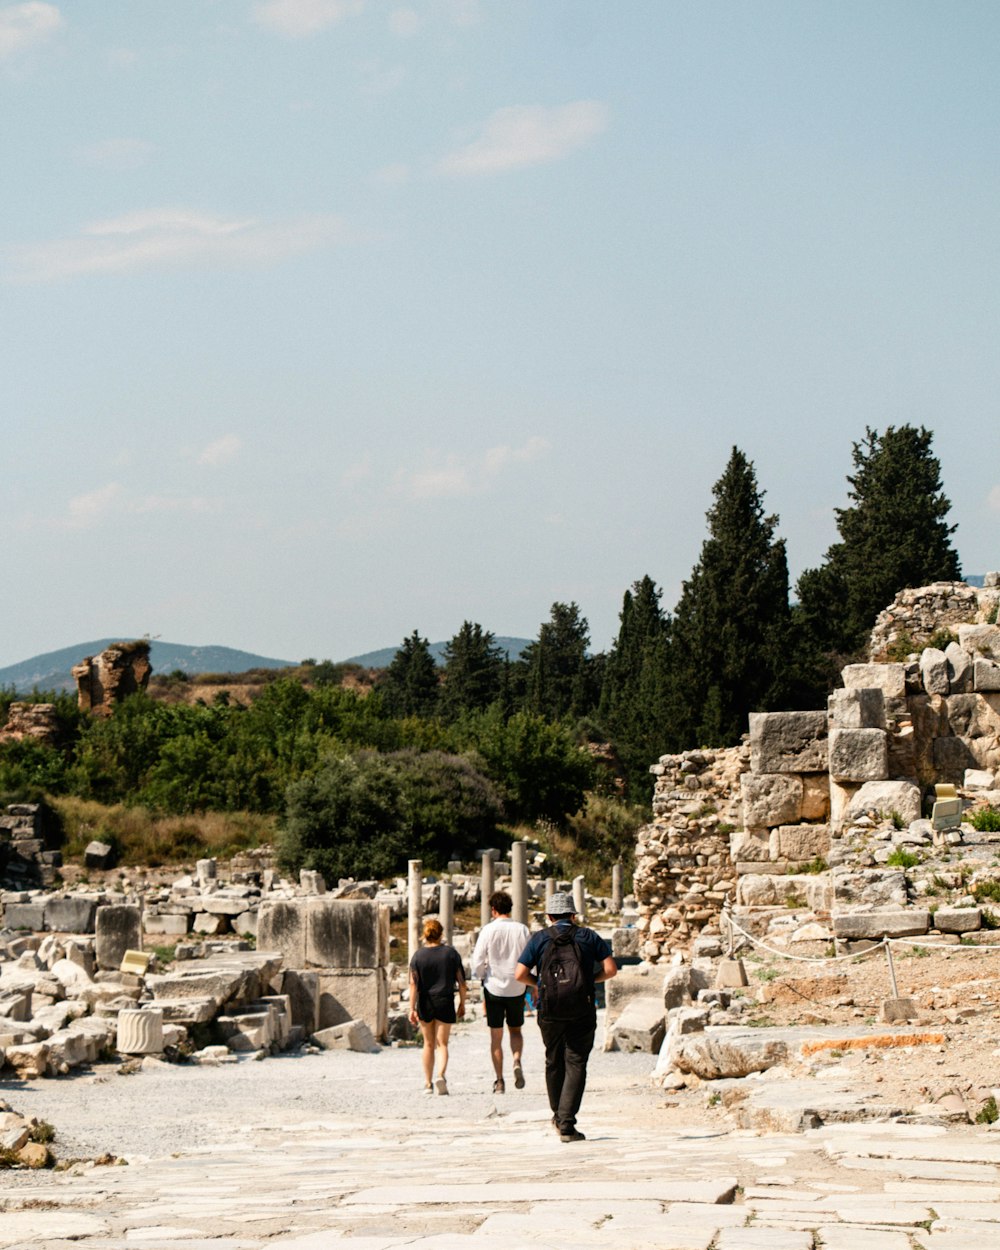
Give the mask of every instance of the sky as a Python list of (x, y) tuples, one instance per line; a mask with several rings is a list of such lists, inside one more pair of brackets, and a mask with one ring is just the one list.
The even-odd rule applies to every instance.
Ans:
[(648, 573), (672, 609), (701, 551), (713, 489), (735, 445), (751, 459), (795, 578), (838, 540), (834, 509), (846, 506), (852, 447), (871, 429), (911, 424), (931, 429), (964, 572), (1000, 569), (1000, 7), (990, 0), (241, 0), (0, 0), (0, 446), (3, 454), (0, 667), (85, 640), (146, 635), (185, 645), (225, 645), (280, 659), (343, 658), (420, 635), (447, 640), (469, 619), (496, 634), (534, 638), (555, 600), (579, 604), (596, 651), (612, 644), (625, 589)]

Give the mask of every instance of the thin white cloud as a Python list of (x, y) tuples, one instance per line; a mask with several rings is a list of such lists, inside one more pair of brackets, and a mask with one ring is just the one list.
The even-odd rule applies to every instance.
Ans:
[(389, 17), (388, 24), (391, 33), (400, 38), (409, 38), (416, 34), (421, 24), (420, 16), (413, 8), (401, 7), (392, 11)]
[(124, 171), (138, 169), (146, 163), (153, 149), (151, 144), (142, 140), (130, 138), (116, 138), (78, 147), (75, 151), (75, 157), (78, 163), (90, 167), (115, 171)]
[(444, 157), (437, 166), (439, 173), (455, 176), (488, 175), (517, 168), (546, 164), (563, 158), (582, 147), (608, 128), (607, 108), (600, 101), (584, 100), (554, 107), (534, 106), (513, 106), (499, 109), (488, 118), (478, 136), (469, 143)]
[(161, 268), (226, 266), (239, 267), (266, 265), (346, 239), (348, 233), (342, 220), (331, 215), (317, 215), (270, 222), (253, 219), (229, 219), (183, 210), (167, 209), (136, 213), (85, 226), (77, 236), (9, 250), (8, 281), (46, 282), (93, 274), (120, 274)]
[(79, 530), (92, 528), (111, 516), (171, 513), (203, 514), (216, 512), (220, 509), (217, 501), (201, 496), (177, 496), (157, 494), (141, 495), (130, 494), (120, 482), (114, 481), (72, 498), (68, 501), (65, 515), (50, 519), (47, 523), (50, 528), (65, 530)]
[(480, 457), (464, 458), (454, 454), (447, 455), (442, 462), (429, 464), (422, 468), (397, 470), (389, 491), (413, 502), (474, 496), (486, 493), (492, 488), (499, 476), (513, 466), (530, 462), (544, 455), (550, 448), (548, 441), (539, 437), (533, 437), (520, 447), (501, 445), (488, 449)]
[(237, 435), (229, 434), (215, 440), (202, 449), (195, 459), (198, 465), (218, 466), (232, 461), (242, 448), (243, 442)]
[(254, 20), (261, 26), (288, 38), (298, 39), (314, 35), (337, 24), (345, 18), (360, 13), (364, 7), (364, 0), (262, 0), (253, 9)]
[(0, 59), (13, 55), (46, 40), (64, 25), (62, 14), (56, 5), (37, 0), (24, 3), (19, 3), (0, 8)]

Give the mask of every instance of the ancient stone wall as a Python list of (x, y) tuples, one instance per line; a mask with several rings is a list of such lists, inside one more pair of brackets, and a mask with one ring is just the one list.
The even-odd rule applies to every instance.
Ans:
[(730, 835), (740, 820), (740, 778), (750, 767), (749, 748), (745, 745), (727, 750), (688, 751), (677, 755), (664, 755), (651, 770), (656, 777), (653, 801), (653, 821), (639, 831), (634, 874), (634, 888), (639, 909), (640, 953), (645, 959), (656, 961), (677, 946), (686, 946), (692, 936), (718, 914), (726, 895), (735, 889), (734, 867), (730, 855)]
[(7, 719), (0, 731), (0, 742), (17, 741), (29, 738), (45, 743), (54, 742), (58, 736), (58, 726), (55, 705), (50, 703), (33, 703), (15, 702), (10, 704)]
[[(751, 908), (803, 906), (828, 921), (840, 897), (826, 869), (831, 860), (843, 861), (839, 837), (860, 820), (890, 819), (903, 828), (922, 820), (938, 783), (951, 783), (980, 802), (1000, 801), (1000, 625), (995, 624), (1000, 575), (988, 574), (983, 589), (950, 582), (903, 592), (881, 616), (872, 637), (871, 654), (882, 655), (903, 637), (917, 648), (906, 660), (849, 665), (843, 671), (844, 688), (833, 691), (824, 711), (751, 713), (745, 744), (727, 751), (695, 751), (664, 757), (650, 770), (657, 776), (652, 823), (640, 831), (636, 855), (635, 888), (643, 936), (641, 954), (652, 961), (689, 942), (692, 936), (716, 917), (731, 890), (738, 905)], [(954, 636), (942, 649), (926, 642), (946, 629)]]

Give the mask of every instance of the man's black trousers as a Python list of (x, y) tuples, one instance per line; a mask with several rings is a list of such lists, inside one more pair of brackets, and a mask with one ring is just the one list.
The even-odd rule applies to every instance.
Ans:
[(596, 1017), (592, 1014), (573, 1021), (555, 1021), (539, 1020), (539, 1026), (546, 1054), (545, 1073), (549, 1102), (558, 1128), (562, 1133), (574, 1130), (585, 1087), (587, 1062), (594, 1043), (596, 1028)]

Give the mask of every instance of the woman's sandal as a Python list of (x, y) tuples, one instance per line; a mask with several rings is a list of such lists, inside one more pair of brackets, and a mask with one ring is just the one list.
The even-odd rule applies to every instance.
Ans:
[(501, 1094), (505, 1093), (505, 1081), (501, 1078), (499, 1078), (494, 1081), (493, 1088), (493, 1092)]

